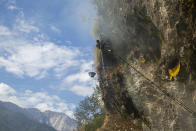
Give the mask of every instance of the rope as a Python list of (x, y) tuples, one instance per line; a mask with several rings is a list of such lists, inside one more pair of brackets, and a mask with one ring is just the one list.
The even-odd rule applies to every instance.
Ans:
[(170, 95), (168, 91), (162, 89), (162, 87), (158, 85), (154, 82), (148, 78), (143, 74), (139, 71), (133, 66), (125, 60), (120, 56), (117, 55), (120, 59), (134, 70), (137, 71), (135, 72), (139, 74), (148, 81), (150, 82), (150, 84), (157, 88), (160, 92), (161, 91), (162, 94), (166, 96), (171, 100), (175, 102), (182, 107), (187, 111), (193, 116), (195, 116), (196, 114), (196, 112), (195, 112), (188, 107), (181, 101)]
[[(114, 109), (116, 109), (119, 114), (123, 115), (121, 111), (118, 107), (120, 106), (120, 104), (116, 99), (115, 101), (115, 97), (112, 97), (113, 102), (110, 103), (113, 103), (114, 107)], [(101, 63), (103, 68), (102, 68), (104, 73), (106, 73), (104, 62), (103, 57), (103, 52), (102, 51), (100, 52), (101, 56)], [(147, 120), (145, 118), (141, 118), (141, 119), (147, 127), (151, 130), (152, 128), (149, 124)], [(114, 84), (110, 84), (110, 83), (107, 78), (105, 79), (108, 85), (112, 85)], [(103, 84), (102, 81), (101, 83)]]
[[(112, 97), (113, 102), (112, 102), (114, 106), (114, 107), (118, 113), (122, 115), (122, 113), (120, 109), (117, 107), (120, 107), (120, 103), (117, 101), (115, 97)], [(104, 61), (103, 54), (102, 50), (100, 53), (101, 53), (101, 63), (103, 68), (103, 72), (106, 73)], [(107, 79), (105, 79), (109, 87), (111, 85), (112, 86), (114, 85), (110, 83), (109, 80), (110, 79), (105, 78)]]
[[(135, 72), (142, 76), (144, 78), (148, 81), (150, 82), (150, 84), (157, 88), (163, 95), (167, 96), (167, 98), (175, 102), (182, 107), (193, 116), (196, 117), (196, 112), (192, 110), (181, 101), (177, 99), (171, 95), (170, 96), (169, 92), (163, 89), (162, 88), (162, 87), (158, 85), (154, 82), (148, 78), (143, 74), (139, 71), (133, 66), (128, 62), (120, 56), (119, 55), (115, 55), (121, 59), (119, 60), (121, 60), (129, 66), (134, 70), (135, 70)], [(106, 51), (108, 52), (107, 49)], [(115, 56), (114, 53), (113, 55)]]

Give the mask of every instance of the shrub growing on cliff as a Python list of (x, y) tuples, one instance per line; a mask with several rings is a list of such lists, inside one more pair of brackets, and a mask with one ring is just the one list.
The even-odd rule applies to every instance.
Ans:
[(88, 123), (84, 125), (83, 126), (80, 131), (94, 131), (101, 127), (103, 125), (105, 117), (105, 113), (100, 113), (102, 114), (98, 114), (94, 116), (94, 119), (93, 119)]
[(105, 116), (103, 105), (101, 104), (100, 99), (99, 89), (97, 86), (97, 88), (91, 96), (87, 97), (79, 103), (79, 106), (77, 107), (75, 112), (74, 115), (78, 125), (79, 130), (84, 131), (82, 130), (89, 131), (93, 131), (101, 126), (103, 123)]

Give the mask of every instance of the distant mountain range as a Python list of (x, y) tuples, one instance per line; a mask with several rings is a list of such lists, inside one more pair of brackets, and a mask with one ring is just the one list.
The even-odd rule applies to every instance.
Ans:
[(77, 128), (75, 127), (77, 126), (75, 120), (72, 119), (63, 113), (61, 113), (49, 111), (42, 112), (37, 109), (33, 108), (28, 109), (22, 108), (12, 103), (8, 102), (1, 102), (0, 100), (0, 131), (72, 131)]

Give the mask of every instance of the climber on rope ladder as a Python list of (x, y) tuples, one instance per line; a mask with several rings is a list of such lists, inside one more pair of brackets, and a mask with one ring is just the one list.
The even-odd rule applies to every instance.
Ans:
[(107, 43), (107, 45), (103, 40), (99, 41), (101, 40), (96, 40), (96, 47), (103, 51), (105, 53), (111, 53), (112, 52), (111, 45)]

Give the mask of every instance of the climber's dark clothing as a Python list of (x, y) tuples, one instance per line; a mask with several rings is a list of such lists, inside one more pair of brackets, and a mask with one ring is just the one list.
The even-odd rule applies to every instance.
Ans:
[(97, 40), (96, 43), (96, 47), (102, 50), (104, 50), (104, 42), (102, 41)]

